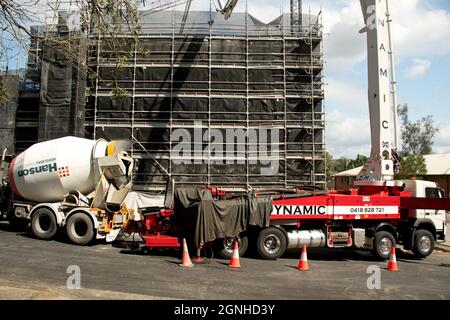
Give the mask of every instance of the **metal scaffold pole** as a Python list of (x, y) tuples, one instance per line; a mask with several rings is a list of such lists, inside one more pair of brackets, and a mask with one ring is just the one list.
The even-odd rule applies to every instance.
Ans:
[[(321, 149), (323, 126), (316, 119), (322, 112), (320, 102), (323, 98), (319, 84), (322, 65), (319, 60), (321, 37), (313, 29), (315, 25), (306, 11), (302, 28), (298, 23), (292, 28), (287, 14), (272, 24), (259, 25), (254, 22), (248, 12), (236, 13), (232, 20), (226, 20), (214, 11), (213, 3), (209, 2), (212, 10), (208, 12), (191, 12), (183, 33), (179, 34), (184, 12), (152, 12), (150, 16), (144, 14), (141, 22), (143, 33), (138, 36), (134, 48), (130, 45), (121, 52), (107, 47), (107, 39), (95, 37), (89, 59), (90, 65), (102, 75), (90, 83), (93, 97), (89, 102), (89, 108), (94, 110), (91, 122), (85, 124), (98, 138), (102, 135), (98, 128), (105, 128), (104, 135), (113, 138), (126, 128), (143, 146), (135, 145), (134, 154), (141, 162), (136, 177), (135, 190), (158, 191), (166, 187), (162, 176), (172, 175), (179, 185), (194, 185), (202, 183), (234, 190), (244, 190), (266, 186), (283, 187), (316, 184), (322, 185), (322, 158)], [(281, 165), (272, 175), (261, 174), (260, 169), (268, 165), (259, 161), (261, 156), (272, 155)], [(123, 101), (114, 99), (110, 84), (116, 80), (121, 89), (130, 91), (131, 107)], [(116, 60), (124, 53), (130, 58), (117, 69)], [(195, 138), (196, 123), (202, 123), (200, 141)], [(280, 130), (278, 140), (272, 141), (272, 129)], [(214, 157), (221, 157), (234, 163), (221, 163)], [(131, 39), (135, 36), (124, 33), (120, 36)], [(229, 146), (231, 155), (223, 153)], [(204, 151), (192, 158), (193, 152)], [(280, 153), (274, 155), (272, 145)], [(259, 142), (266, 142), (267, 149)], [(152, 163), (156, 159), (160, 165)]]

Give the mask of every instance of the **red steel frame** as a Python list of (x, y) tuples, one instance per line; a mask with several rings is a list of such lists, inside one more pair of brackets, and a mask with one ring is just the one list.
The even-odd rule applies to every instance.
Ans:
[[(450, 198), (413, 198), (411, 193), (406, 191), (400, 191), (396, 188), (378, 187), (365, 187), (358, 189), (352, 189), (345, 191), (329, 191), (328, 195), (324, 195), (299, 198), (289, 198), (274, 200), (273, 203), (274, 208), (270, 219), (274, 222), (284, 220), (351, 220), (401, 220), (401, 209), (423, 209), (450, 210)], [(281, 207), (287, 207), (287, 210)]]
[[(300, 224), (303, 221), (378, 221), (395, 220), (399, 221), (408, 217), (401, 217), (402, 209), (425, 209), (450, 210), (450, 199), (446, 198), (435, 199), (425, 198), (414, 198), (410, 192), (401, 191), (395, 187), (391, 188), (383, 187), (366, 187), (358, 189), (352, 189), (345, 191), (329, 191), (327, 195), (313, 195), (309, 197), (301, 197), (295, 198), (291, 193), (289, 197), (282, 195), (281, 199), (273, 200), (273, 210), (270, 219), (273, 224), (282, 224), (283, 221), (296, 221)], [(179, 238), (173, 236), (161, 235), (160, 233), (145, 236), (147, 247), (169, 247), (180, 248)]]

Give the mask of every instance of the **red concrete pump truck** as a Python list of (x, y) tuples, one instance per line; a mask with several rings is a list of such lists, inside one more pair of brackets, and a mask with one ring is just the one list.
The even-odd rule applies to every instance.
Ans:
[[(372, 144), (370, 157), (356, 178), (354, 189), (342, 191), (292, 190), (288, 192), (283, 191), (271, 198), (272, 204), (268, 226), (260, 227), (252, 233), (254, 241), (249, 242), (250, 233), (246, 229), (238, 235), (228, 235), (218, 240), (221, 256), (230, 257), (234, 241), (240, 241), (240, 255), (245, 253), (249, 243), (254, 243), (260, 256), (265, 259), (278, 259), (287, 249), (300, 248), (305, 244), (310, 247), (347, 248), (370, 249), (377, 258), (387, 259), (393, 246), (400, 244), (407, 250), (412, 250), (416, 256), (423, 258), (431, 254), (437, 241), (445, 241), (446, 231), (446, 210), (450, 210), (450, 199), (444, 197), (444, 191), (433, 182), (414, 180), (396, 181), (393, 174), (399, 170), (399, 162), (393, 147), (391, 129), (390, 108), (389, 67), (393, 71), (390, 36), (388, 4), (386, 0), (360, 0), (366, 26), (360, 32), (367, 33), (369, 102)], [(178, 213), (167, 208), (160, 208), (160, 213), (143, 215), (144, 226), (141, 232), (147, 247), (180, 247), (180, 229), (173, 223)], [(218, 194), (216, 189), (211, 189), (213, 195)], [(392, 86), (396, 82), (392, 79)]]

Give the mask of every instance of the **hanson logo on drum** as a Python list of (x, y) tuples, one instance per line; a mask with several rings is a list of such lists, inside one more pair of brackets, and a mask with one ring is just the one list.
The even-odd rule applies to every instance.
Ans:
[(55, 163), (50, 164), (42, 165), (25, 169), (17, 171), (19, 177), (37, 174), (43, 172), (52, 172), (57, 171), (57, 164)]

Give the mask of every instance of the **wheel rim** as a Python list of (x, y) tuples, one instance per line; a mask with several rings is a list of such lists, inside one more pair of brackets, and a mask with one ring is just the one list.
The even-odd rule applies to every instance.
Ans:
[(264, 247), (266, 251), (270, 254), (274, 254), (278, 252), (280, 250), (281, 246), (281, 240), (278, 236), (274, 234), (271, 234), (267, 236), (264, 241)]
[(393, 245), (392, 241), (388, 238), (382, 238), (380, 242), (379, 249), (380, 247), (380, 253), (384, 255), (384, 256), (388, 256), (390, 253), (392, 249)]
[(74, 232), (76, 236), (81, 237), (85, 236), (87, 234), (88, 230), (87, 224), (83, 221), (81, 220), (79, 221), (75, 221), (73, 227)]
[(43, 216), (39, 216), (39, 228), (44, 232), (48, 231), (51, 227), (51, 221), (50, 217), (46, 215), (41, 215)]
[(418, 243), (418, 247), (421, 252), (426, 253), (430, 251), (432, 245), (431, 240), (430, 238), (426, 236), (423, 236), (419, 239)]

